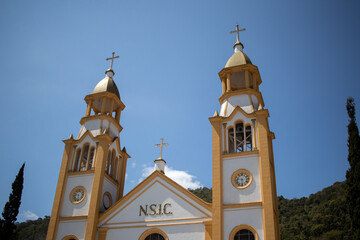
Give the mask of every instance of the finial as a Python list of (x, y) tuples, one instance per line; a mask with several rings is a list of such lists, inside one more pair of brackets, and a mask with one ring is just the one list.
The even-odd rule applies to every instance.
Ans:
[(218, 117), (219, 115), (218, 111), (216, 110), (213, 116), (214, 117)]
[(155, 166), (155, 170), (159, 171), (163, 173), (164, 173), (165, 169), (165, 165), (166, 163), (164, 159), (162, 159), (162, 151), (163, 146), (168, 146), (168, 143), (164, 143), (163, 140), (163, 138), (160, 139), (160, 144), (155, 144), (155, 147), (160, 147), (160, 157), (158, 159), (154, 160)]
[(247, 30), (244, 28), (239, 30), (239, 26), (237, 23), (236, 28), (236, 30), (234, 31), (230, 31), (230, 34), (235, 33), (237, 33), (237, 41), (234, 45), (233, 47), (234, 47), (235, 52), (240, 51), (242, 51), (244, 47), (242, 43), (239, 40), (239, 32)]
[(117, 58), (119, 58), (119, 56), (115, 56), (115, 52), (112, 52), (112, 57), (108, 58), (106, 58), (107, 62), (109, 60), (111, 60), (110, 64), (110, 68), (104, 73), (111, 78), (115, 75), (115, 74), (112, 68), (113, 66), (113, 60)]
[(160, 147), (160, 157), (157, 159), (162, 159), (162, 156), (163, 146), (168, 146), (168, 143), (163, 143), (163, 138), (160, 139), (160, 144), (155, 144), (155, 147)]

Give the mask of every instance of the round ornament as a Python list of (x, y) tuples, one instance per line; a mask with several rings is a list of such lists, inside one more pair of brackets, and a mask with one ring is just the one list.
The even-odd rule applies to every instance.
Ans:
[(84, 187), (80, 186), (79, 186), (77, 187), (76, 187), (71, 191), (70, 196), (70, 201), (75, 204), (77, 204), (81, 202), (85, 199), (86, 193), (86, 191)]
[(231, 179), (232, 183), (235, 188), (242, 189), (246, 188), (251, 184), (252, 180), (252, 175), (248, 170), (244, 169), (239, 169), (233, 173)]

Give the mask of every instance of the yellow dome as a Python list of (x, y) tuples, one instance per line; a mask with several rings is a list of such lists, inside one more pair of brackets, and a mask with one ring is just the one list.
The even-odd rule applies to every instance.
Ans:
[(95, 93), (106, 92), (110, 92), (114, 94), (120, 99), (120, 95), (117, 87), (115, 83), (111, 77), (107, 76), (99, 82), (95, 87), (92, 93), (94, 94)]
[(242, 65), (248, 64), (252, 64), (251, 60), (249, 58), (246, 54), (241, 51), (236, 51), (230, 58), (227, 62), (225, 66), (225, 68), (227, 68)]

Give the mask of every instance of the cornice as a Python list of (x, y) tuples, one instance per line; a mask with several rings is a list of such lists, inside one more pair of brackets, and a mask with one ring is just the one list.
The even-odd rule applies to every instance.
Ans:
[(104, 114), (100, 114), (96, 115), (93, 115), (81, 118), (80, 123), (81, 125), (85, 125), (83, 124), (88, 121), (100, 119), (104, 119), (109, 121), (117, 128), (119, 132), (121, 132), (123, 128), (114, 118), (108, 115)]

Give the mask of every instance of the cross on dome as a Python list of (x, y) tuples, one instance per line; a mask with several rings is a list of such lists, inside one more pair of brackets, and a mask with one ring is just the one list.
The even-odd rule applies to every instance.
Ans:
[(239, 26), (237, 23), (236, 28), (236, 30), (234, 31), (230, 31), (230, 34), (235, 33), (237, 33), (237, 42), (239, 42), (239, 32), (247, 30), (244, 28), (239, 30)]
[(162, 156), (163, 146), (168, 146), (168, 143), (163, 143), (163, 138), (160, 139), (160, 144), (155, 144), (155, 147), (160, 147), (160, 155), (159, 159), (162, 159)]
[(119, 56), (115, 56), (115, 52), (112, 52), (112, 57), (108, 58), (106, 58), (107, 62), (109, 60), (111, 60), (110, 69), (112, 69), (113, 65), (113, 60), (117, 58), (119, 58)]

